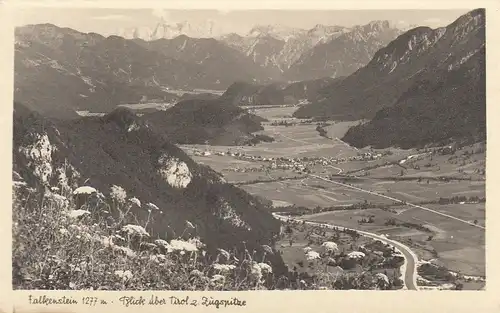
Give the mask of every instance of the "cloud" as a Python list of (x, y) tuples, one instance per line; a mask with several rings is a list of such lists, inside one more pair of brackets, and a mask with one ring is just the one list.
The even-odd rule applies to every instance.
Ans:
[(152, 10), (152, 15), (156, 17), (160, 18), (164, 20), (172, 20), (171, 14), (165, 9), (157, 8)]
[(110, 15), (105, 15), (92, 17), (93, 20), (126, 20), (130, 19), (130, 17), (125, 15), (112, 14)]
[(395, 27), (400, 28), (404, 28), (402, 29), (409, 27), (410, 25), (407, 21), (401, 20), (397, 20), (399, 21), (394, 21), (393, 23)]
[(430, 18), (423, 21), (423, 24), (432, 27), (437, 27), (444, 26), (448, 24), (448, 21), (440, 18)]

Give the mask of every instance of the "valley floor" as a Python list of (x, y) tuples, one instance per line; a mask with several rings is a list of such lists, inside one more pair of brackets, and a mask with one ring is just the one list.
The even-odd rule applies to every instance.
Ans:
[[(301, 209), (301, 219), (328, 223), (386, 236), (410, 247), (418, 256), (419, 262), (429, 261), (435, 266), (459, 275), (485, 277), (485, 175), (485, 152), (479, 144), (450, 152), (411, 149), (405, 150), (395, 148), (380, 150), (366, 148), (357, 150), (340, 140), (349, 127), (359, 122), (329, 122), (323, 127), (327, 132), (327, 136), (320, 136), (316, 123), (295, 120), (296, 124), (292, 126), (278, 126), (272, 121), (281, 121), (290, 115), (291, 108), (279, 108), (253, 109), (254, 113), (267, 118), (270, 122), (265, 124), (262, 133), (276, 138), (274, 142), (242, 147), (189, 145), (180, 146), (198, 162), (205, 164), (222, 173), (227, 181), (237, 184), (248, 192), (272, 201), (276, 206)], [(479, 284), (470, 280), (463, 283), (463, 289), (482, 289), (484, 279), (478, 277)], [(420, 278), (419, 284), (432, 284)], [(435, 285), (444, 282), (434, 277)], [(427, 275), (420, 270), (419, 276)]]

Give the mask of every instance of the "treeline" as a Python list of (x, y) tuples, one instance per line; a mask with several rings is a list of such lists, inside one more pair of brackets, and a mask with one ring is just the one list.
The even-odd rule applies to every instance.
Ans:
[(327, 131), (323, 128), (330, 125), (328, 124), (322, 123), (324, 124), (318, 124), (316, 128), (316, 130), (319, 134), (321, 136), (328, 139), (331, 139), (328, 135)]
[(247, 181), (241, 182), (237, 182), (231, 183), (236, 186), (246, 185), (250, 185), (260, 183), (274, 182), (281, 181), (292, 180), (296, 180), (304, 177), (302, 176), (296, 176), (292, 177), (280, 177), (273, 179), (258, 179)]
[(485, 197), (472, 196), (468, 197), (464, 196), (453, 196), (455, 197), (448, 198), (444, 198), (440, 197), (439, 200), (424, 202), (421, 203), (424, 204), (439, 204), (444, 205), (449, 204), (470, 203), (483, 203), (487, 202)]
[(255, 145), (262, 142), (268, 142), (266, 143), (274, 142), (275, 140), (273, 137), (261, 134), (256, 134), (258, 135), (255, 135), (244, 144), (249, 145)]
[(380, 208), (385, 207), (384, 205), (368, 203), (369, 202), (365, 202), (361, 203), (352, 204), (348, 206), (335, 206), (325, 207), (317, 206), (311, 209), (303, 206), (299, 206), (293, 205), (276, 208), (275, 207), (275, 211), (279, 211), (281, 213), (291, 216), (300, 216), (310, 214), (314, 214), (326, 212), (345, 210), (361, 210), (373, 208)]
[(423, 224), (419, 224), (408, 222), (398, 222), (396, 219), (392, 218), (388, 218), (384, 224), (384, 225), (389, 226), (398, 226), (415, 229), (425, 232), (431, 233), (432, 231), (428, 228), (422, 225)]

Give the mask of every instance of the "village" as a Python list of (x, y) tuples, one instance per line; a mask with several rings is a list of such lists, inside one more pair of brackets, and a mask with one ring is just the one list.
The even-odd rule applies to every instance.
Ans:
[(265, 157), (258, 155), (252, 155), (242, 152), (229, 149), (226, 151), (211, 151), (208, 149), (203, 150), (195, 149), (192, 154), (196, 156), (209, 157), (214, 155), (219, 156), (229, 156), (239, 160), (254, 162), (267, 162), (269, 165), (263, 165), (260, 167), (238, 168), (232, 168), (226, 170), (243, 173), (260, 171), (264, 172), (268, 170), (290, 170), (299, 173), (309, 173), (311, 172), (309, 168), (316, 166), (331, 166), (346, 162), (359, 161), (373, 161), (381, 158), (385, 155), (381, 153), (364, 152), (357, 155), (343, 158), (337, 158), (324, 156), (320, 157)]

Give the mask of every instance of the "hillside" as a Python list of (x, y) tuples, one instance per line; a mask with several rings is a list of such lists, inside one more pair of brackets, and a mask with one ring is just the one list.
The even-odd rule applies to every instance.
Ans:
[(342, 77), (332, 78), (326, 78), (301, 81), (287, 84), (285, 83), (274, 83), (266, 85), (261, 85), (238, 82), (231, 85), (220, 98), (235, 105), (247, 106), (252, 105), (285, 105), (298, 104), (307, 101), (312, 101), (316, 99), (322, 89), (333, 82), (337, 82), (343, 79)]
[[(273, 245), (273, 238), (279, 233), (280, 223), (271, 216), (266, 205), (258, 199), (235, 187), (224, 182), (219, 175), (208, 168), (197, 164), (182, 151), (139, 120), (127, 109), (119, 109), (101, 118), (84, 118), (74, 121), (50, 121), (31, 111), (17, 102), (14, 107), (14, 134), (13, 167), (14, 175), (35, 189), (52, 191), (57, 194), (66, 195), (79, 186), (91, 186), (107, 197), (117, 197), (118, 201), (124, 201), (120, 195), (126, 193), (127, 197), (134, 197), (145, 203), (152, 202), (161, 212), (134, 205), (125, 215), (125, 223), (144, 225), (152, 238), (171, 239), (180, 236), (199, 236), (207, 246), (209, 253), (215, 253), (217, 248), (237, 249), (239, 257), (243, 257), (244, 245), (250, 250), (256, 249), (258, 255), (263, 253), (261, 245)], [(98, 214), (104, 219), (118, 218), (122, 213), (113, 206)], [(282, 268), (280, 256), (269, 256), (277, 272)], [(185, 233), (187, 219), (195, 228)], [(111, 185), (118, 185), (124, 189), (116, 188)]]
[(133, 41), (148, 49), (162, 54), (168, 58), (172, 58), (190, 64), (196, 64), (199, 72), (193, 73), (192, 78), (201, 79), (206, 79), (205, 87), (208, 85), (210, 79), (215, 79), (215, 82), (208, 87), (219, 90), (225, 89), (235, 81), (241, 81), (254, 82), (252, 81), (266, 82), (273, 78), (277, 78), (277, 72), (260, 67), (252, 58), (237, 50), (232, 48), (217, 40), (212, 38), (191, 38), (185, 35), (181, 35), (172, 39), (160, 39), (152, 41), (146, 41), (138, 39)]
[(212, 100), (196, 99), (192, 99), (179, 102), (173, 107), (165, 111), (160, 111), (152, 113), (148, 113), (141, 117), (145, 121), (150, 125), (155, 132), (161, 133), (168, 137), (171, 142), (182, 144), (203, 144), (208, 143), (214, 145), (241, 145), (245, 144), (254, 137), (251, 133), (264, 129), (260, 123), (263, 119), (254, 115), (248, 113), (244, 110), (219, 99)]
[[(62, 28), (49, 24), (40, 24), (15, 28), (15, 100), (46, 116), (61, 118), (74, 118), (76, 110), (87, 110), (95, 112), (110, 112), (119, 104), (137, 103), (144, 98), (169, 102), (175, 101), (176, 96), (167, 92), (165, 88), (178, 89), (224, 89), (236, 80), (249, 81), (268, 80), (269, 76), (263, 69), (241, 53), (222, 44), (213, 39), (190, 39), (185, 36), (170, 40), (164, 39), (146, 44), (137, 40), (129, 40), (116, 36), (104, 37), (94, 33), (83, 33), (67, 28)], [(220, 70), (226, 67), (231, 64), (231, 70)], [(187, 50), (180, 49), (184, 44)]]
[(301, 81), (290, 84), (283, 89), (283, 92), (286, 98), (293, 103), (298, 101), (305, 100), (312, 101), (316, 99), (320, 91), (326, 86), (336, 81), (340, 81), (343, 77), (332, 78), (327, 77), (323, 78), (310, 80)]
[(466, 60), (479, 51), (485, 44), (484, 10), (474, 10), (462, 16), (445, 28), (432, 29), (425, 27), (419, 27), (411, 30), (401, 35), (376, 53), (370, 63), (339, 82), (335, 82), (325, 87), (315, 101), (310, 105), (304, 107), (295, 112), (295, 117), (314, 117), (319, 116), (347, 120), (369, 119), (373, 118), (378, 110), (394, 105), (397, 101), (407, 90), (420, 81), (432, 80), (436, 77), (445, 77), (440, 73), (461, 67)]
[(422, 147), (429, 143), (443, 145), (447, 144), (451, 141), (459, 141), (469, 144), (486, 139), (486, 118), (485, 59), (485, 47), (475, 54), (458, 68), (443, 72), (431, 80), (418, 81), (399, 98), (394, 106), (379, 110), (373, 119), (365, 124), (353, 127), (348, 131), (342, 140), (356, 147), (364, 147), (369, 145), (376, 148), (386, 148), (392, 146), (398, 146), (403, 148)]
[(232, 103), (234, 105), (280, 105), (284, 104), (284, 95), (280, 84), (259, 85), (241, 82), (236, 82), (230, 86), (221, 97), (222, 100), (228, 103)]

